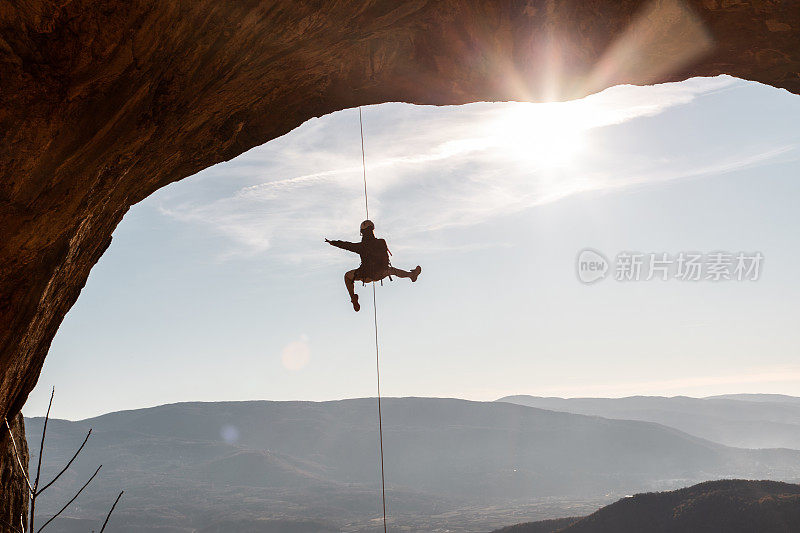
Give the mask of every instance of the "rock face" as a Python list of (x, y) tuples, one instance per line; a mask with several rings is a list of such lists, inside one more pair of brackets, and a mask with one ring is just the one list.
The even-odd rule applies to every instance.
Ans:
[(161, 187), (286, 133), (309, 118), (352, 106), (389, 101), (454, 105), (477, 100), (541, 100), (579, 97), (619, 83), (651, 83), (724, 73), (800, 92), (800, 11), (793, 0), (528, 0), (337, 0), (241, 0), (233, 3), (205, 0), (13, 0), (0, 3), (0, 412), (12, 418), (18, 412), (37, 379), (52, 338), (128, 208)]
[[(23, 467), (27, 470), (29, 457), (25, 436), (24, 418), (21, 413), (8, 422), (14, 439), (13, 444), (4, 423), (0, 425), (2, 433), (0, 440), (0, 484), (2, 503), (0, 507), (0, 531), (8, 531), (21, 530), (21, 517), (27, 516), (27, 492), (26, 481), (17, 458), (22, 462)], [(13, 449), (16, 444), (16, 455)]]

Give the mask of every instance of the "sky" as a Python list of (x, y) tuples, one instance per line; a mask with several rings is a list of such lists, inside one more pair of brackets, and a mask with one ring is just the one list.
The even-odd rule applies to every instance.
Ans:
[[(370, 217), (392, 250), (395, 267), (424, 269), (417, 283), (399, 278), (377, 287), (382, 393), (386, 396), (426, 396), (492, 400), (511, 394), (550, 396), (709, 395), (750, 391), (800, 395), (800, 332), (795, 321), (800, 292), (798, 243), (800, 178), (800, 98), (783, 90), (724, 76), (644, 87), (618, 86), (577, 101), (558, 103), (484, 103), (438, 107), (391, 103), (363, 108)], [(360, 314), (352, 311), (342, 278), (345, 271), (358, 266), (358, 257), (327, 245), (323, 238), (357, 240), (364, 209), (358, 110), (349, 109), (309, 121), (288, 134), (158, 191), (130, 210), (55, 337), (38, 384), (23, 411), (28, 417), (44, 414), (51, 386), (57, 388), (52, 416), (78, 420), (106, 412), (183, 401), (254, 400), (327, 400), (375, 395), (375, 349), (370, 287), (357, 286), (363, 306)], [(761, 255), (756, 279), (679, 281), (676, 270), (666, 279), (617, 280), (621, 254), (677, 258), (681, 252), (699, 254), (708, 262), (714, 253)], [(578, 278), (577, 257), (585, 248), (598, 252), (609, 262), (607, 276), (588, 285)]]

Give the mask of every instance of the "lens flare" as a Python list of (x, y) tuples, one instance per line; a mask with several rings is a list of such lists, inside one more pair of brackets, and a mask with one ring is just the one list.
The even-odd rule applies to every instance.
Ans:
[(281, 354), (282, 365), (288, 370), (293, 371), (297, 371), (302, 369), (308, 364), (310, 357), (310, 349), (307, 337), (303, 336), (300, 340), (291, 342), (284, 347)]

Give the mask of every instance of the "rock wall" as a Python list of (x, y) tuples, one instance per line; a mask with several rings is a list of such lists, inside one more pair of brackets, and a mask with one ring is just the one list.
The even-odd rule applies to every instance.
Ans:
[[(27, 517), (28, 507), (27, 484), (14, 451), (11, 439), (4, 423), (0, 423), (0, 431), (2, 435), (0, 439), (0, 483), (2, 503), (0, 507), (0, 531), (7, 532), (22, 532), (21, 517)], [(18, 456), (24, 468), (28, 468), (29, 455), (25, 437), (24, 418), (20, 412), (9, 423), (17, 449)]]
[(433, 104), (456, 104), (480, 100), (539, 100), (576, 98), (619, 83), (654, 83), (724, 73), (800, 92), (800, 10), (794, 0), (436, 0), (171, 0), (5, 0), (0, 5), (0, 414), (16, 415), (36, 382), (52, 339), (127, 209), (159, 188), (290, 131), (309, 118), (359, 105), (391, 101)]

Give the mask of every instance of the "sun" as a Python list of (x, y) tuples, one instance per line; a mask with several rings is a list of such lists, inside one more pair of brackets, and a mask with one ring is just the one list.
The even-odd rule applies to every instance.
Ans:
[(524, 103), (505, 104), (495, 120), (490, 121), (489, 127), (493, 145), (498, 149), (506, 152), (509, 157), (534, 168), (570, 167), (577, 162), (586, 149), (585, 133), (588, 128), (586, 117), (582, 116), (580, 106), (576, 106), (574, 102), (559, 102), (534, 104)]

